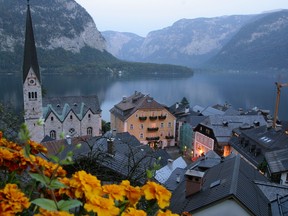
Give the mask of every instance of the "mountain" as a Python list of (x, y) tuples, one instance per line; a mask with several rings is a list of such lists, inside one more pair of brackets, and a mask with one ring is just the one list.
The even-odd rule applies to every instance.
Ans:
[(224, 46), (220, 52), (209, 61), (209, 67), (214, 68), (253, 70), (271, 70), (288, 69), (288, 42), (287, 38), (288, 34), (288, 9), (276, 12), (270, 13), (242, 27), (240, 31)]
[[(31, 0), (30, 7), (33, 25), (39, 64), (43, 73), (88, 73), (117, 74), (120, 70), (123, 76), (124, 72), (133, 73), (139, 72), (144, 73), (165, 72), (170, 73), (167, 69), (167, 65), (145, 64), (138, 64), (120, 60), (115, 57), (106, 50), (106, 42), (104, 38), (97, 28), (92, 18), (87, 11), (73, 0)], [(27, 6), (27, 2), (22, 0), (0, 0), (0, 73), (16, 73), (21, 74), (22, 69), (25, 28)], [(174, 72), (193, 72), (190, 68), (180, 66), (170, 69)]]
[(237, 15), (233, 16), (226, 16), (211, 18), (183, 19), (176, 22), (171, 26), (163, 29), (151, 32), (144, 38), (134, 34), (129, 33), (111, 32), (102, 32), (102, 33), (108, 43), (107, 50), (115, 56), (120, 59), (131, 61), (165, 63), (183, 65), (191, 67), (197, 67), (221, 50), (222, 48), (239, 30), (243, 26), (256, 16), (253, 15)]
[[(95, 24), (90, 15), (79, 5), (73, 0), (38, 0), (36, 1), (31, 1), (30, 6), (34, 28), (34, 32), (39, 59), (40, 67), (48, 68), (65, 67), (65, 64), (71, 63), (72, 66), (76, 64), (84, 64), (84, 59), (90, 55), (90, 61), (96, 61), (95, 56), (101, 56), (101, 58), (110, 59), (116, 59), (105, 50), (105, 40), (101, 34), (97, 29)], [(26, 1), (20, 0), (9, 1), (5, 0), (0, 0), (0, 11), (1, 15), (0, 20), (0, 71), (19, 71), (22, 65), (24, 37), (27, 6)], [(64, 57), (59, 59), (59, 56)]]

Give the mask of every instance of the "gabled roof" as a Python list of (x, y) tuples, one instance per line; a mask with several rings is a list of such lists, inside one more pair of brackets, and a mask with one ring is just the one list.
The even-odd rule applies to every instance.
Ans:
[(232, 198), (242, 205), (247, 211), (254, 215), (260, 216), (263, 215), (269, 215), (269, 201), (263, 194), (258, 187), (253, 181), (256, 180), (267, 182), (267, 179), (238, 155), (234, 157), (224, 161), (206, 171), (204, 176), (202, 189), (196, 194), (186, 197), (185, 194), (186, 181), (184, 180), (180, 183), (178, 188), (173, 193), (170, 208), (172, 212), (179, 213), (186, 211), (192, 213), (199, 211), (219, 202)]
[(83, 117), (84, 117), (88, 110), (90, 110), (94, 114), (100, 114), (101, 112), (100, 106), (99, 104), (98, 97), (94, 95), (95, 96), (69, 96), (61, 97), (43, 98), (43, 118), (46, 119), (49, 115), (51, 112), (55, 114), (60, 121), (63, 122), (69, 112), (73, 112), (81, 121)]
[(224, 142), (228, 142), (232, 134), (233, 129), (241, 127), (247, 127), (251, 128), (255, 126), (255, 123), (259, 124), (259, 126), (266, 125), (266, 121), (262, 115), (249, 115), (245, 116), (235, 115), (212, 115), (207, 118), (203, 121), (200, 123), (212, 129), (215, 136), (218, 142), (219, 143)]
[(155, 175), (155, 179), (159, 182), (163, 184), (166, 182), (172, 173), (176, 168), (181, 168), (183, 169), (187, 167), (187, 163), (185, 161), (182, 156), (181, 156), (174, 160), (169, 160), (167, 165), (156, 171)]
[(124, 97), (122, 101), (115, 105), (114, 106), (110, 111), (112, 113), (123, 121), (127, 119), (134, 113), (138, 110), (162, 110), (167, 108), (163, 105), (154, 100), (154, 98), (136, 91), (134, 94), (129, 97)]
[(40, 83), (41, 83), (41, 80), (39, 67), (38, 62), (36, 49), (34, 35), (31, 15), (29, 2), (28, 1), (27, 8), (26, 25), (25, 40), (24, 51), (23, 70), (23, 84), (29, 72), (30, 68), (32, 68), (34, 72)]

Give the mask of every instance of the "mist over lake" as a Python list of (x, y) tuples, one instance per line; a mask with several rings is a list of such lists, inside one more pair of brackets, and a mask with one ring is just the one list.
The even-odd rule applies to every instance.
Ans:
[[(110, 121), (110, 117), (109, 110), (125, 96), (131, 96), (136, 90), (153, 97), (160, 103), (170, 106), (176, 102), (180, 102), (183, 97), (187, 97), (191, 107), (198, 105), (205, 107), (220, 104), (229, 103), (236, 109), (240, 108), (249, 109), (256, 107), (270, 110), (270, 114), (273, 116), (276, 98), (276, 87), (275, 82), (285, 83), (288, 82), (288, 77), (287, 72), (280, 71), (280, 72), (263, 73), (257, 72), (238, 72), (240, 71), (226, 72), (195, 71), (194, 74), (186, 75), (171, 74), (164, 77), (157, 74), (158, 73), (138, 76), (126, 76), (122, 74), (113, 75), (94, 74), (63, 75), (48, 73), (42, 73), (42, 83), (48, 97), (58, 96), (79, 95), (98, 95), (102, 111), (102, 118), (107, 121)], [(1, 102), (10, 102), (19, 110), (21, 110), (23, 101), (22, 96), (22, 76), (12, 75), (0, 75), (0, 88), (1, 92), (0, 99)], [(288, 120), (288, 88), (282, 87), (281, 92), (279, 115), (280, 119)]]

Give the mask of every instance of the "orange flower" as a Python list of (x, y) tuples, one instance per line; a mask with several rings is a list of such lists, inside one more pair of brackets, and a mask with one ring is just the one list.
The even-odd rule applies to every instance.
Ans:
[(40, 212), (39, 213), (34, 215), (35, 216), (73, 216), (73, 214), (71, 214), (65, 211), (50, 211), (43, 209), (40, 208)]
[(112, 184), (110, 185), (106, 185), (102, 186), (103, 192), (104, 194), (108, 194), (109, 196), (109, 198), (120, 201), (123, 201), (124, 199), (125, 194), (124, 187), (120, 185)]
[(47, 148), (40, 144), (34, 141), (30, 140), (28, 142), (29, 146), (30, 144), (31, 150), (31, 154), (37, 154), (41, 152), (42, 153), (46, 153), (48, 152)]
[(156, 199), (159, 206), (162, 209), (168, 206), (169, 206), (169, 204), (171, 196), (171, 192), (161, 185), (158, 184), (154, 182), (148, 181), (142, 188), (144, 195), (147, 200)]
[(1, 190), (0, 191), (0, 215), (14, 215), (21, 212), (25, 209), (29, 208), (30, 204), (29, 200), (22, 191), (19, 190), (16, 184), (6, 184), (5, 188)]
[[(53, 173), (54, 175), (54, 177), (64, 177), (66, 176), (66, 172), (62, 167), (57, 164), (50, 162), (38, 156), (30, 155), (30, 156), (32, 163), (30, 172), (34, 173), (37, 172), (36, 166), (38, 166), (39, 169), (43, 171), (44, 175), (50, 178), (52, 175)], [(56, 169), (56, 173), (55, 171)]]
[(121, 216), (145, 216), (148, 214), (142, 210), (138, 210), (134, 208), (129, 207)]
[(126, 196), (130, 202), (131, 205), (136, 205), (140, 199), (142, 194), (141, 193), (141, 189), (139, 187), (135, 187), (131, 186), (129, 181), (127, 180), (123, 180), (125, 181), (122, 181), (120, 185), (121, 185), (125, 188), (124, 189)]
[(64, 193), (71, 197), (72, 198), (84, 198), (88, 199), (96, 195), (100, 195), (102, 193), (101, 182), (94, 176), (90, 174), (88, 174), (84, 171), (79, 171), (74, 174), (73, 175), (71, 179), (66, 178), (59, 180), (63, 183), (69, 187), (70, 188), (61, 188), (59, 192), (63, 194)]
[(167, 210), (164, 212), (161, 210), (160, 209), (157, 213), (157, 216), (180, 216), (177, 214), (172, 213), (170, 210)]
[(119, 208), (115, 207), (114, 202), (112, 199), (109, 199), (98, 196), (94, 196), (89, 199), (89, 203), (88, 201), (84, 206), (84, 207), (88, 212), (92, 211), (98, 214), (96, 215), (99, 216), (108, 216), (106, 215), (112, 216), (116, 216), (118, 215), (120, 211)]

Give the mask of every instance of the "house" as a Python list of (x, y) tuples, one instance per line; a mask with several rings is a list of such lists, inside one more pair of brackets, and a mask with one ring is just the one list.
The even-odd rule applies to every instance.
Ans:
[(169, 111), (165, 106), (159, 103), (150, 96), (149, 95), (145, 95), (140, 92), (135, 91), (135, 93), (128, 97), (123, 97), (123, 99), (110, 110), (110, 116), (111, 128), (116, 130), (118, 132), (128, 132), (133, 135), (143, 144), (147, 144), (152, 147), (160, 147), (162, 148), (175, 145), (175, 131), (176, 119)]
[[(285, 153), (287, 153), (286, 149), (288, 148), (288, 133), (287, 135), (288, 122), (282, 122), (282, 127), (272, 128), (269, 124), (258, 127), (237, 129), (233, 131), (233, 135), (229, 141), (230, 148), (234, 153), (239, 154), (252, 164), (254, 166), (267, 174), (272, 181), (279, 183), (285, 183), (286, 179), (286, 172), (287, 172), (285, 163), (288, 158)], [(284, 175), (281, 177), (282, 173)], [(284, 179), (281, 181), (279, 180)]]
[(198, 171), (200, 170), (189, 169), (185, 172), (185, 176), (179, 184), (177, 188), (173, 191), (170, 206), (171, 211), (179, 214), (183, 212), (190, 212), (193, 216), (206, 215), (212, 216), (225, 215), (241, 216), (248, 215), (266, 216), (270, 215), (269, 201), (259, 188), (254, 182), (255, 180), (265, 182), (269, 181), (268, 180), (238, 155), (227, 158), (217, 165), (214, 166), (206, 171)]
[[(99, 106), (98, 98), (97, 96), (89, 97), (66, 97), (50, 99), (42, 97), (42, 86), (41, 75), (37, 57), (32, 21), (29, 2), (28, 1), (27, 10), (25, 38), (23, 68), (23, 88), (24, 110), (24, 118), (26, 125), (27, 125), (31, 135), (31, 139), (38, 142), (41, 142), (45, 136), (49, 136), (54, 139), (60, 139), (60, 134), (64, 133), (65, 135), (75, 136), (90, 135), (95, 136), (100, 134), (101, 124), (101, 110)], [(44, 124), (39, 124), (42, 118), (44, 120)]]
[[(113, 181), (118, 182), (125, 179), (129, 180), (134, 184), (143, 184), (147, 179), (147, 170), (153, 168), (155, 162), (162, 166), (166, 166), (171, 157), (165, 150), (161, 149), (154, 150), (147, 146), (142, 144), (132, 135), (127, 132), (120, 133), (116, 133), (109, 131), (105, 135), (96, 137), (76, 137), (71, 139), (71, 145), (68, 144), (67, 140), (57, 140), (47, 142), (42, 144), (48, 149), (49, 154), (56, 155), (61, 159), (65, 158), (66, 154), (72, 150), (73, 154), (74, 165), (65, 167), (69, 174), (73, 173), (78, 170), (84, 170), (92, 174), (94, 174), (103, 181)], [(81, 148), (74, 148), (78, 142), (82, 144)], [(60, 153), (58, 153), (62, 145), (66, 148)]]
[(233, 129), (238, 128), (249, 128), (258, 127), (264, 125), (266, 125), (266, 121), (262, 115), (210, 115), (203, 121), (194, 129), (195, 133), (194, 146), (194, 156), (197, 157), (200, 155), (204, 154), (210, 150), (215, 150), (219, 155), (228, 156), (231, 152), (230, 145), (228, 145), (229, 141), (232, 136)]

